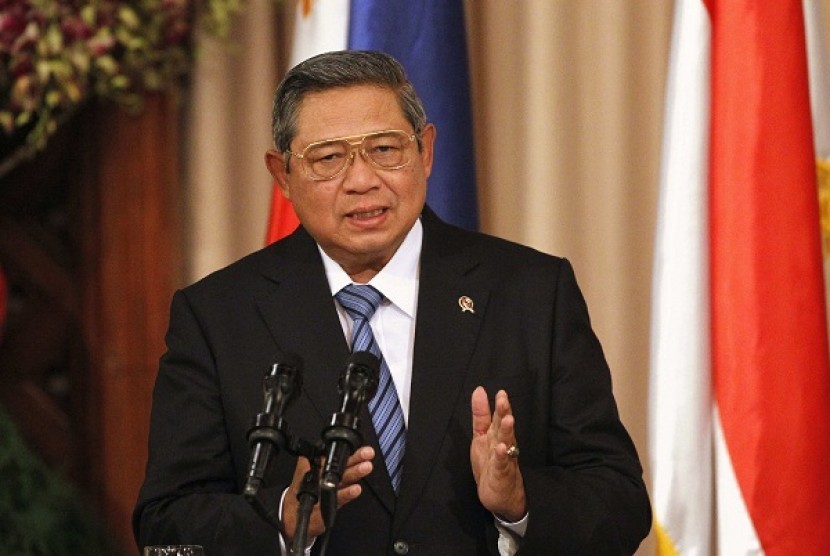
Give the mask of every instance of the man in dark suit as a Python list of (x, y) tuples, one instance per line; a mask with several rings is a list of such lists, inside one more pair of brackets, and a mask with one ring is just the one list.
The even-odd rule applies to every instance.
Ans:
[[(317, 440), (338, 405), (337, 380), (352, 348), (366, 331), (340, 295), (341, 289), (368, 283), (382, 300), (370, 320), (370, 341), (378, 345), (392, 385), (392, 407), (402, 415), (398, 448), (391, 451), (373, 406), (362, 412), (364, 445), (350, 457), (337, 493), (338, 512), (327, 542), (328, 555), (631, 554), (650, 528), (650, 508), (636, 451), (618, 416), (607, 366), (569, 262), (526, 247), (445, 224), (424, 204), (436, 133), (400, 65), (387, 55), (371, 52), (335, 52), (309, 59), (290, 71), (278, 89), (274, 106), (275, 149), (266, 153), (266, 164), (303, 223), (294, 234), (176, 293), (154, 396), (147, 475), (133, 518), (138, 544), (189, 543), (204, 545), (208, 556), (286, 553), (297, 524), (297, 493), (309, 461), (280, 452), (257, 498), (265, 509), (257, 513), (241, 494), (250, 455), (246, 434), (262, 403), (262, 380), (277, 350), (299, 354), (304, 361), (303, 392), (285, 414), (294, 436)], [(325, 533), (320, 512), (316, 507), (308, 529), (311, 540)], [(320, 552), (323, 542), (313, 542), (310, 551)]]

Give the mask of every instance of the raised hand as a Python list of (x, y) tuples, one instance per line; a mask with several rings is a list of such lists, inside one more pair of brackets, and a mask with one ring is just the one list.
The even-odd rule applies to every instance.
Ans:
[(524, 486), (518, 462), (518, 451), (514, 429), (514, 421), (507, 392), (501, 390), (496, 394), (495, 411), (491, 414), (487, 392), (480, 386), (473, 391), (471, 402), (473, 436), (470, 453), (473, 474), (477, 485), (478, 496), (483, 506), (506, 521), (513, 522), (521, 520), (526, 514), (526, 502)]

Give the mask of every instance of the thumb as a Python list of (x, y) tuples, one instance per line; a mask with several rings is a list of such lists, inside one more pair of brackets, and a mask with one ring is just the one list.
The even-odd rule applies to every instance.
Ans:
[(491, 414), (489, 402), (486, 390), (482, 386), (478, 386), (474, 391), (471, 399), (472, 421), (473, 436), (483, 435), (487, 433), (491, 423)]

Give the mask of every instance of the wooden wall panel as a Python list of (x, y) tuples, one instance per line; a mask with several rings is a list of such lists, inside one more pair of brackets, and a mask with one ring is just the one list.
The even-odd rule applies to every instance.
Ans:
[(81, 202), (82, 210), (84, 286), (82, 296), (85, 343), (92, 359), (88, 392), (87, 419), (92, 482), (89, 486), (118, 536), (131, 546), (130, 516), (144, 474), (152, 387), (166, 329), (170, 296), (179, 279), (179, 111), (172, 96), (152, 96), (141, 115), (133, 116), (114, 106), (102, 103), (84, 130), (85, 142), (96, 147), (86, 153)]

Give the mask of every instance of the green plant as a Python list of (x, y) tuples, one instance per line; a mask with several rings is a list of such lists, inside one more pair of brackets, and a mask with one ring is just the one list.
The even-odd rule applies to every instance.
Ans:
[(0, 407), (0, 554), (7, 556), (112, 556), (120, 552), (110, 538), (92, 510), (83, 500), (82, 494), (38, 459), (25, 445), (9, 416)]

